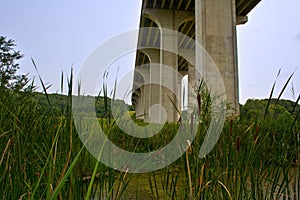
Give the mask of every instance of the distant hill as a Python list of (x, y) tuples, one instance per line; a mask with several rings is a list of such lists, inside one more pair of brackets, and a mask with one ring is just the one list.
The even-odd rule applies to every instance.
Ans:
[[(270, 103), (266, 116), (272, 117), (272, 118), (276, 120), (278, 118), (285, 116), (295, 117), (299, 111), (300, 109), (300, 105), (297, 103), (290, 100), (279, 100), (277, 103), (277, 99), (271, 99)], [(249, 99), (245, 104), (240, 106), (240, 117), (246, 119), (255, 118), (259, 119), (264, 118), (269, 99)]]
[[(47, 99), (46, 95), (42, 93), (34, 92), (33, 95), (33, 99), (38, 102), (38, 104), (51, 112), (57, 112), (65, 114), (67, 110), (68, 106), (68, 102), (70, 101), (68, 96), (59, 94), (48, 94), (48, 96), (49, 102)], [(92, 102), (90, 103), (95, 103), (95, 108), (97, 116), (97, 117), (102, 118), (108, 117), (111, 113), (111, 104), (112, 100), (108, 97), (101, 97), (103, 96), (97, 97), (89, 96), (85, 96), (85, 101)], [(123, 100), (114, 100), (119, 103), (124, 104), (128, 107), (129, 110), (133, 110), (132, 106), (131, 105), (127, 105)], [(81, 109), (85, 109), (84, 106), (86, 105), (81, 105), (84, 107)]]
[[(66, 113), (68, 105), (68, 96), (59, 94), (48, 94), (49, 102), (48, 101), (45, 94), (36, 92), (33, 95), (33, 99), (38, 102), (38, 104), (46, 109), (50, 112)], [(290, 100), (279, 100), (275, 106), (277, 99), (271, 99), (267, 115), (275, 119), (285, 116), (291, 118), (296, 116), (300, 109), (300, 105)], [(244, 105), (240, 105), (240, 118), (247, 120), (256, 118), (257, 119), (261, 119), (264, 117), (266, 109), (268, 103), (268, 99), (249, 99)], [(95, 102), (95, 107), (96, 113), (98, 118), (104, 118), (108, 117), (111, 113), (111, 104), (112, 100), (107, 97), (101, 97), (85, 96), (84, 99), (93, 102), (91, 103)], [(125, 104), (124, 100), (116, 100), (118, 104)], [(126, 105), (131, 112), (134, 108), (130, 105)], [(84, 104), (83, 107), (84, 110)]]

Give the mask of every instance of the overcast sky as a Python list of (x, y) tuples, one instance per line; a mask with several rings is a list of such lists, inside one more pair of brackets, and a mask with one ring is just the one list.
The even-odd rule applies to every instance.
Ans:
[[(51, 1), (29, 0), (24, 1), (10, 0), (0, 0), (1, 4), (0, 21), (0, 34), (15, 40), (17, 47), (25, 56), (20, 63), (22, 73), (30, 73), (30, 78), (37, 75), (30, 60), (31, 56), (35, 60), (40, 74), (45, 82), (52, 83), (51, 92), (59, 91), (61, 72), (69, 73), (72, 65), (76, 74), (79, 70), (81, 65), (93, 50), (102, 43), (115, 35), (138, 28), (140, 16), (141, 0), (88, 0), (84, 1), (74, 0), (55, 0)], [(249, 22), (237, 28), (238, 34), (239, 80), (240, 102), (244, 103), (248, 98), (267, 98), (279, 69), (283, 70), (277, 82), (275, 96), (279, 94), (281, 88), (289, 76), (298, 67), (292, 80), (296, 98), (300, 92), (300, 0), (262, 0), (259, 4), (249, 15)], [(131, 62), (119, 60), (116, 65), (125, 70), (132, 67)], [(283, 98), (293, 99), (292, 91), (292, 84), (290, 84)]]

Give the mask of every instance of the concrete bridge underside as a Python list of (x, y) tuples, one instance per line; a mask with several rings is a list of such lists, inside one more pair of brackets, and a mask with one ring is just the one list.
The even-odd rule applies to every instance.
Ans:
[[(248, 20), (247, 15), (261, 0), (143, 0), (140, 24), (140, 28), (148, 28), (145, 30), (140, 31), (136, 59), (136, 64), (132, 97), (132, 103), (135, 108), (137, 117), (148, 122), (161, 123), (165, 119), (168, 121), (177, 121), (179, 117), (178, 111), (175, 107), (180, 109), (181, 99), (181, 80), (182, 76), (187, 75), (189, 84), (193, 85), (197, 85), (198, 77), (194, 69), (194, 64), (198, 65), (202, 61), (197, 60), (197, 46), (195, 46), (195, 41), (203, 47), (211, 57), (217, 66), (223, 79), (226, 93), (229, 105), (233, 108), (229, 114), (234, 115), (239, 114), (238, 78), (237, 53), (237, 46), (236, 25), (245, 24)], [(171, 67), (178, 74), (173, 74), (166, 70), (165, 66)], [(158, 104), (163, 106), (165, 110), (165, 116), (160, 108), (153, 106)], [(184, 51), (189, 58), (184, 58), (178, 54)], [(171, 85), (171, 91), (161, 86), (165, 84)], [(203, 67), (203, 74), (209, 72), (209, 68)], [(173, 34), (167, 30), (175, 31), (181, 34)], [(161, 83), (159, 84), (143, 84), (150, 82)], [(165, 51), (161, 49), (167, 49), (170, 51)]]

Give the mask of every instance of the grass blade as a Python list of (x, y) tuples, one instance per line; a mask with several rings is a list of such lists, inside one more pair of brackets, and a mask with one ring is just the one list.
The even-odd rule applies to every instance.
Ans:
[(293, 72), (290, 76), (286, 82), (279, 95), (277, 98), (276, 103), (275, 101), (275, 106), (276, 106), (283, 93), (288, 85), (295, 72)]
[(281, 68), (278, 72), (278, 73), (272, 87), (271, 91), (267, 104), (264, 114), (264, 118), (265, 120), (268, 113), (268, 111), (271, 101), (271, 100), (273, 96), (274, 91), (277, 79), (279, 76), (281, 72)]
[(51, 105), (48, 93), (47, 94), (47, 90), (50, 86), (51, 88), (51, 85), (48, 87), (45, 86), (44, 82), (43, 82), (41, 77), (38, 71), (38, 69), (36, 65), (34, 60), (33, 59), (32, 57), (31, 60), (35, 69), (38, 74), (39, 79), (41, 84), (47, 100), (48, 104)]

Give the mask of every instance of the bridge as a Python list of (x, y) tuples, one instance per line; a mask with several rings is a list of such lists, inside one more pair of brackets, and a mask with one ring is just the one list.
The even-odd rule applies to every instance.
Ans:
[[(198, 76), (194, 69), (194, 65), (199, 65), (200, 62), (196, 43), (201, 45), (208, 53), (216, 65), (223, 79), (227, 98), (231, 109), (228, 114), (233, 115), (239, 115), (238, 73), (237, 58), (237, 44), (236, 25), (245, 24), (248, 20), (247, 15), (261, 0), (143, 0), (140, 23), (140, 29), (136, 58), (132, 98), (132, 103), (135, 108), (137, 117), (147, 122), (161, 123), (165, 120), (170, 121), (177, 121), (179, 118), (178, 110), (180, 110), (184, 101), (191, 102), (190, 96), (192, 91), (188, 91), (188, 97), (183, 100), (182, 78), (187, 75), (188, 84), (197, 85)], [(203, 74), (209, 73), (210, 68), (203, 63)], [(167, 70), (167, 66), (171, 67), (177, 73)], [(161, 85), (170, 85), (169, 89)], [(180, 52), (184, 52), (185, 57), (181, 56)]]

